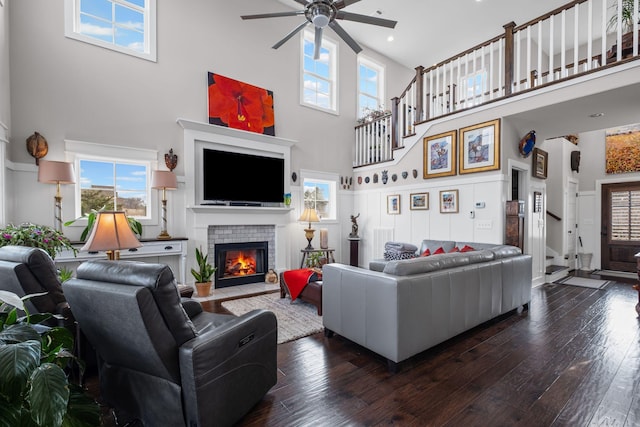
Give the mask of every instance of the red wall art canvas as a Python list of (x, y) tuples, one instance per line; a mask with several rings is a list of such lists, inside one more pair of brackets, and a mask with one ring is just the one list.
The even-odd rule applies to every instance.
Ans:
[(273, 92), (217, 74), (208, 72), (208, 111), (209, 123), (268, 135), (275, 136), (273, 100)]

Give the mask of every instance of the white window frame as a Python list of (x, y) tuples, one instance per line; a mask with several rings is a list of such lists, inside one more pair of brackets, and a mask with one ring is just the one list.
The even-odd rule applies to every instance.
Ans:
[[(362, 77), (360, 73), (360, 67), (364, 66), (378, 72), (378, 78), (376, 84), (378, 93), (376, 109), (380, 108), (385, 110), (386, 90), (386, 84), (385, 69), (384, 65), (362, 55), (358, 55), (357, 64), (357, 88), (356, 92), (357, 102), (357, 108), (356, 117), (361, 118), (364, 114), (363, 107), (360, 103), (360, 94), (361, 96), (360, 84)], [(374, 97), (365, 92), (365, 96)]]
[[(122, 53), (154, 62), (157, 62), (157, 19), (156, 8), (157, 0), (146, 0), (146, 6), (142, 10), (144, 17), (144, 36), (145, 43), (144, 52), (138, 51), (121, 46), (80, 33), (80, 0), (65, 0), (65, 35), (66, 37)], [(131, 5), (125, 1), (119, 0), (110, 0), (116, 3)]]
[(336, 221), (337, 219), (338, 184), (339, 179), (339, 175), (335, 173), (331, 173), (300, 169), (301, 187), (301, 200), (300, 213), (304, 210), (305, 205), (304, 196), (304, 189), (305, 181), (309, 181), (327, 183), (329, 186), (329, 190), (330, 194), (328, 195), (329, 203), (329, 215), (320, 217), (321, 222)]
[[(300, 47), (300, 104), (312, 108), (337, 115), (339, 113), (338, 104), (338, 43), (325, 36), (327, 31), (323, 31), (322, 44), (322, 48), (329, 50), (329, 72), (330, 74), (328, 80), (330, 89), (329, 109), (311, 102), (307, 102), (304, 97), (305, 87), (305, 75), (307, 74), (305, 70), (305, 53), (304, 49), (305, 41), (314, 42), (314, 33), (308, 30), (304, 30), (300, 38), (301, 42)], [(318, 77), (324, 80), (324, 77), (312, 74), (314, 77)]]
[[(157, 150), (144, 149), (110, 145), (71, 140), (65, 140), (65, 147), (67, 160), (73, 163), (76, 174), (76, 179), (80, 180), (80, 160), (90, 160), (121, 163), (138, 164), (144, 165), (147, 169), (147, 174), (146, 178), (147, 186), (147, 199), (149, 203), (146, 217), (136, 217), (144, 225), (157, 225), (159, 222), (159, 198), (157, 192), (151, 190), (151, 172), (157, 169), (158, 161), (157, 162), (158, 154)], [(81, 218), (81, 186), (79, 182), (75, 187), (75, 218), (80, 218), (70, 226), (77, 226), (86, 227), (86, 218)]]
[[(465, 108), (480, 104), (482, 103), (488, 86), (488, 78), (486, 69), (481, 69), (460, 78), (459, 84), (460, 90), (460, 99), (465, 101)], [(473, 81), (473, 93), (471, 97), (468, 96), (469, 85), (469, 81)], [(477, 84), (477, 79), (479, 76), (481, 81), (480, 85)], [(477, 92), (479, 88), (480, 93)]]

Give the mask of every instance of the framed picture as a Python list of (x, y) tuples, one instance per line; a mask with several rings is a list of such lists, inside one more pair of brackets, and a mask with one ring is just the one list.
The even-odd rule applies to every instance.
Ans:
[(542, 193), (537, 191), (534, 191), (534, 200), (533, 211), (534, 213), (538, 213), (542, 212)]
[(440, 192), (440, 213), (458, 213), (459, 209), (458, 190), (444, 190)]
[(410, 210), (429, 210), (429, 192), (423, 193), (414, 193), (410, 194)]
[(640, 160), (636, 154), (640, 147), (640, 123), (638, 123), (605, 130), (605, 174), (614, 174), (640, 171)]
[(547, 152), (538, 148), (534, 148), (533, 153), (533, 166), (532, 168), (533, 176), (537, 178), (543, 179), (547, 179), (548, 156)]
[(400, 195), (388, 195), (387, 198), (387, 213), (390, 214), (400, 214)]
[(457, 143), (456, 138), (457, 132), (454, 130), (433, 136), (425, 137), (423, 141), (423, 157), (424, 161), (423, 174), (423, 178), (429, 178), (456, 175), (456, 151)]
[(462, 174), (486, 171), (499, 169), (500, 149), (500, 119), (495, 120), (482, 123), (460, 129), (459, 168), (459, 173)]

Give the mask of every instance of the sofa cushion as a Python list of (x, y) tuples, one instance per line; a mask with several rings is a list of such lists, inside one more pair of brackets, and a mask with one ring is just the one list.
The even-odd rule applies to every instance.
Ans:
[(384, 259), (375, 259), (369, 262), (369, 269), (373, 271), (375, 271), (382, 272), (389, 261), (388, 261)]
[(419, 252), (421, 254), (428, 249), (432, 255), (438, 248), (443, 247), (444, 252), (448, 252), (456, 246), (456, 242), (452, 241), (433, 240), (426, 239), (422, 241), (421, 246)]
[(442, 265), (437, 256), (430, 257), (421, 257), (412, 259), (392, 261), (388, 262), (383, 271), (384, 273), (399, 276), (406, 276), (416, 274), (425, 273), (442, 269)]
[(522, 252), (519, 248), (515, 246), (505, 245), (498, 245), (494, 247), (489, 249), (495, 254), (496, 259), (505, 258), (515, 256), (522, 254)]

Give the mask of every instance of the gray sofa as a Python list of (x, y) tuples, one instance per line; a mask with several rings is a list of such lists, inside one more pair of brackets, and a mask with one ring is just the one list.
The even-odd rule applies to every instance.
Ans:
[(400, 362), (491, 319), (515, 309), (527, 307), (531, 299), (532, 259), (530, 255), (523, 255), (518, 247), (505, 245), (424, 240), (418, 253), (423, 253), (426, 248), (449, 247), (470, 245), (475, 251), (451, 253), (391, 261), (380, 260), (372, 261), (369, 269), (334, 263), (323, 266), (323, 322), (328, 337), (336, 333), (385, 357), (388, 361), (390, 370), (396, 371)]

